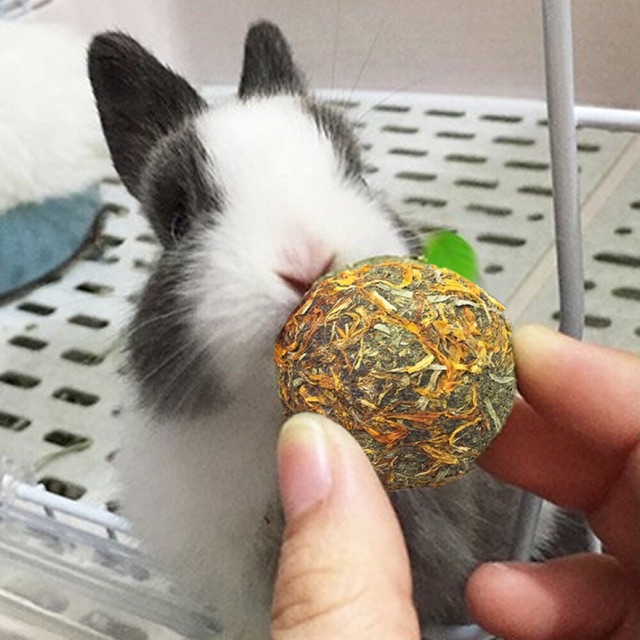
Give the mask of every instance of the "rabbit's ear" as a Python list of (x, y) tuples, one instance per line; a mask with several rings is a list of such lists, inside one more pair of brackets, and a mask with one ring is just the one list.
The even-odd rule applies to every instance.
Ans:
[(268, 96), (280, 94), (304, 94), (306, 85), (303, 75), (294, 63), (289, 44), (280, 30), (276, 25), (266, 21), (261, 21), (251, 26), (245, 40), (244, 58), (241, 79), (238, 93), (241, 100), (255, 96)]
[(90, 46), (88, 56), (89, 74), (104, 132), (115, 167), (127, 188), (134, 196), (139, 197), (140, 178), (149, 158), (150, 152), (162, 137), (179, 128), (184, 121), (203, 110), (207, 104), (190, 85), (187, 81), (164, 66), (150, 53), (129, 36), (119, 32), (106, 32), (95, 37)]

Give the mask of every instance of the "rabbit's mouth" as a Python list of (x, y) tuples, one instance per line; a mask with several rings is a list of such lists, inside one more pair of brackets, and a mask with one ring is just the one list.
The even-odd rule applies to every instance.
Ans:
[(322, 260), (317, 260), (309, 259), (307, 263), (294, 270), (278, 272), (278, 275), (284, 283), (301, 297), (306, 293), (317, 280), (331, 271), (335, 265), (335, 256), (333, 255)]

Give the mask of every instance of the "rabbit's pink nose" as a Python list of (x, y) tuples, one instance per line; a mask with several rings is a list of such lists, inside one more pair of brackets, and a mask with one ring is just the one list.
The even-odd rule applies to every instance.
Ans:
[(292, 289), (301, 296), (311, 287), (314, 282), (322, 276), (330, 271), (334, 265), (335, 255), (328, 258), (316, 259), (309, 258), (286, 270), (278, 273), (279, 277)]

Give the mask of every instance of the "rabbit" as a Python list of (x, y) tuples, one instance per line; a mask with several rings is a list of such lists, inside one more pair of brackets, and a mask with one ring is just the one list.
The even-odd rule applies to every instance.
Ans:
[(85, 70), (85, 62), (88, 39), (61, 25), (0, 22), (0, 215), (19, 205), (72, 194), (92, 185), (111, 172), (111, 164)]
[[(419, 239), (365, 182), (359, 145), (344, 117), (312, 98), (280, 29), (263, 20), (249, 27), (237, 97), (211, 108), (186, 81), (164, 66), (132, 38), (116, 31), (95, 36), (89, 51), (89, 74), (112, 160), (126, 188), (138, 199), (161, 244), (162, 252), (138, 303), (129, 338), (129, 362), (138, 406), (118, 460), (124, 484), (123, 508), (147, 549), (165, 561), (174, 578), (215, 606), (224, 639), (268, 638), (269, 608), (283, 523), (277, 493), (275, 450), (282, 414), (272, 350), (279, 330), (308, 287), (324, 273), (375, 255), (414, 255)], [(424, 625), (468, 622), (463, 595), (465, 578), (480, 561), (508, 557), (520, 493), (479, 470), (443, 488), (394, 492), (391, 497), (404, 529), (412, 562), (416, 605)], [(557, 529), (554, 510), (547, 508), (536, 544), (542, 549)]]

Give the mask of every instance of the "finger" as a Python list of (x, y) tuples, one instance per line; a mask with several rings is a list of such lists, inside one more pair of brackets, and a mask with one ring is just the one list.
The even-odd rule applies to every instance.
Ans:
[(618, 456), (608, 459), (605, 452), (596, 449), (575, 438), (564, 429), (553, 424), (544, 419), (522, 399), (518, 399), (504, 429), (479, 460), (479, 464), (486, 470), (508, 482), (522, 487), (555, 503), (567, 507), (579, 509), (602, 497), (607, 487), (607, 480), (617, 475), (621, 464)]
[(419, 633), (416, 613), (412, 601), (409, 562), (401, 531), (393, 509), (369, 462), (359, 446), (344, 429), (320, 416), (301, 414), (288, 421), (281, 434), (278, 455), (282, 501), (287, 521), (276, 583), (272, 614), (272, 632), (274, 640), (321, 639), (339, 637), (345, 640), (368, 637), (418, 639)]
[(584, 440), (595, 448), (606, 446), (610, 453), (623, 455), (636, 445), (640, 438), (640, 358), (630, 353), (582, 343), (542, 326), (526, 326), (516, 331), (514, 337), (516, 368), (519, 390), (528, 402), (541, 416), (559, 426), (577, 439)]
[(517, 640), (587, 640), (591, 638), (625, 640), (640, 637), (638, 606), (638, 592), (634, 590), (628, 575), (613, 557), (583, 554), (551, 561), (544, 564), (502, 563), (481, 565), (471, 576), (467, 585), (467, 602), (472, 616), (483, 628), (497, 636)]
[(521, 486), (558, 504), (583, 510), (589, 515), (592, 526), (611, 552), (640, 571), (640, 392), (640, 360), (634, 356), (581, 343), (551, 331), (535, 327), (518, 330), (514, 340), (519, 386), (529, 404), (522, 401), (517, 402), (504, 430), (479, 460), (482, 467), (506, 481)]

